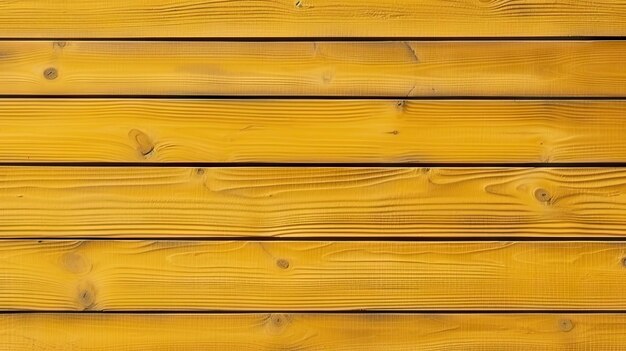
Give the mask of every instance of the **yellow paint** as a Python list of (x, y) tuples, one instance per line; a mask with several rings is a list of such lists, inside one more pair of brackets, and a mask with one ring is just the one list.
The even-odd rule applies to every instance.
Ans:
[(317, 168), (251, 167), (241, 168), (67, 167), (1, 167), (0, 172), (0, 232), (2, 237), (134, 237), (281, 236), (368, 237), (483, 236), (546, 236), (579, 237), (623, 236), (626, 232), (626, 171), (622, 168), (539, 168)]
[[(513, 41), (337, 42), (178, 42), (69, 41), (64, 43), (48, 41), (0, 41), (0, 94), (147, 94), (166, 95), (197, 94), (201, 95), (378, 96), (404, 97), (411, 96), (607, 96), (626, 97), (626, 41)], [(45, 73), (55, 69), (53, 76)]]
[(560, 351), (618, 350), (626, 343), (625, 334), (619, 331), (626, 329), (626, 316), (617, 314), (506, 314), (469, 314), (291, 314), (278, 313), (274, 314), (42, 314), (0, 315), (0, 350), (7, 351), (45, 350), (126, 351), (159, 351), (240, 350), (244, 351), (302, 349), (312, 350), (375, 351), (383, 350), (396, 351), (465, 351), (469, 350)]
[[(573, 241), (577, 238), (623, 237), (626, 233), (626, 168), (530, 168), (480, 167), (483, 163), (626, 162), (625, 100), (591, 100), (589, 97), (626, 97), (626, 40), (560, 40), (571, 36), (626, 36), (626, 7), (621, 1), (535, 0), (364, 0), (345, 2), (326, 0), (161, 0), (0, 1), (0, 39), (0, 59), (0, 95), (24, 95), (0, 100), (0, 184), (0, 311), (0, 351), (43, 350), (268, 350), (555, 351), (622, 350), (626, 341), (626, 314), (592, 313), (558, 314), (545, 311), (625, 311), (626, 241)], [(53, 167), (39, 162), (278, 162), (336, 163), (337, 167)], [(385, 168), (387, 162), (476, 163), (474, 168)], [(284, 97), (391, 97), (387, 100), (280, 100)], [(31, 96), (130, 95), (136, 99), (35, 98)], [(272, 96), (276, 99), (169, 99), (179, 96)], [(181, 37), (206, 39), (263, 37), (265, 41), (182, 41)], [(393, 38), (464, 37), (463, 41), (400, 41)], [(299, 237), (309, 241), (253, 241), (254, 237)], [(341, 168), (344, 162), (368, 162), (381, 167)], [(497, 238), (502, 241), (444, 241), (451, 238)], [(490, 97), (536, 97), (536, 101), (494, 100)], [(484, 100), (438, 100), (434, 97), (480, 97)], [(563, 37), (548, 41), (514, 39), (524, 37)], [(372, 310), (366, 314), (337, 314), (346, 310)], [(355, 39), (313, 42), (312, 38)], [(236, 242), (203, 239), (238, 237)], [(538, 241), (513, 241), (520, 237), (536, 237)], [(572, 241), (546, 241), (548, 237), (568, 238)], [(250, 313), (209, 314), (213, 310)], [(271, 41), (276, 37), (300, 39), (296, 41)], [(167, 311), (179, 313), (146, 314), (141, 311)], [(381, 310), (394, 310), (414, 313), (390, 314)], [(147, 37), (165, 40), (127, 41)], [(418, 239), (440, 237), (439, 243)]]
[(3, 282), (0, 286), (0, 310), (98, 311), (103, 310), (243, 310), (250, 311), (387, 309), (392, 310), (520, 310), (573, 309), (622, 310), (626, 300), (623, 290), (626, 268), (623, 262), (626, 252), (626, 243), (622, 242), (354, 242), (283, 241), (279, 242), (224, 241), (11, 241), (0, 241), (0, 272)]
[(605, 35), (622, 36), (626, 34), (626, 13), (623, 0), (586, 1), (576, 0), (543, 1), (521, 0), (462, 0), (452, 1), (430, 0), (366, 0), (339, 2), (331, 0), (270, 0), (264, 1), (242, 0), (232, 1), (172, 0), (110, 0), (52, 1), (43, 3), (39, 0), (22, 0), (18, 1), (5, 1), (0, 4), (0, 31), (3, 37), (245, 37), (405, 37), (451, 36), (456, 37), (493, 36), (570, 36), (575, 35), (600, 36)]
[(13, 162), (350, 162), (626, 162), (626, 125), (623, 121), (626, 101), (581, 101), (413, 100), (267, 100), (69, 99), (1, 99), (0, 104), (0, 161)]

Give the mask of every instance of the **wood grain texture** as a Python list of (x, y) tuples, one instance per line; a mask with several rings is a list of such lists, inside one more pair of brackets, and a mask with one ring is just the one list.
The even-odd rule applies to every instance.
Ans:
[(317, 37), (462, 36), (540, 36), (603, 35), (622, 36), (626, 34), (626, 5), (620, 0), (585, 1), (577, 0), (452, 0), (367, 0), (340, 2), (329, 0), (265, 0), (211, 1), (193, 0), (173, 1), (167, 0), (51, 1), (44, 4), (36, 0), (0, 2), (0, 37), (46, 37), (50, 38), (69, 37), (304, 37)]
[(33, 350), (138, 351), (150, 350), (154, 351), (259, 350), (339, 350), (352, 351), (371, 350), (410, 351), (461, 351), (474, 350), (555, 351), (620, 350), (626, 341), (626, 317), (622, 314), (470, 314), (317, 314), (276, 313), (272, 314), (73, 314), (0, 314), (0, 350), (12, 351)]
[(623, 290), (626, 268), (623, 263), (626, 252), (626, 242), (356, 242), (184, 241), (44, 241), (6, 241), (0, 241), (0, 310), (98, 311), (103, 310), (173, 310), (177, 311), (208, 310), (280, 311), (295, 310), (508, 310), (623, 310), (626, 300)]
[(334, 162), (571, 162), (626, 162), (626, 126), (623, 122), (626, 101), (581, 101), (417, 100), (253, 100), (99, 99), (1, 99), (0, 104), (0, 162)]
[(37, 41), (0, 41), (0, 94), (63, 94), (236, 95), (345, 96), (604, 96), (626, 97), (626, 67), (622, 59), (626, 56), (626, 41), (530, 41), (388, 42), (172, 42), (71, 41), (67, 42)]
[(37, 237), (199, 237), (212, 236), (355, 237), (499, 236), (559, 236), (563, 237), (623, 236), (626, 232), (626, 170), (622, 168), (527, 169), (523, 168), (171, 168), (1, 167), (0, 175), (0, 236), (4, 238)]

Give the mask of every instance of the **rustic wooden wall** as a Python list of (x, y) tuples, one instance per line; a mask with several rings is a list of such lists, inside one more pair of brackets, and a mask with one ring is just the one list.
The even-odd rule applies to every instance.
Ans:
[(619, 0), (261, 0), (93, 0), (59, 1), (0, 1), (0, 350), (197, 351), (211, 350), (568, 351), (623, 351), (626, 340), (626, 42), (626, 2)]

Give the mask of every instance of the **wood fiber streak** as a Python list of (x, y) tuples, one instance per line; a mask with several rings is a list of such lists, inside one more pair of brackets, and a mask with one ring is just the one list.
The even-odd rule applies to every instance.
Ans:
[(482, 36), (600, 36), (604, 35), (621, 36), (626, 35), (626, 4), (620, 0), (451, 0), (368, 0), (339, 2), (330, 0), (254, 0), (220, 1), (191, 0), (173, 1), (168, 0), (50, 1), (43, 4), (37, 0), (0, 2), (0, 37), (46, 37), (50, 38), (69, 37), (296, 37), (326, 37), (461, 36), (465, 37)]
[(241, 310), (252, 311), (389, 309), (394, 310), (587, 310), (622, 310), (626, 302), (623, 289), (626, 272), (623, 262), (626, 251), (626, 242), (326, 242), (181, 241), (11, 241), (0, 241), (0, 310), (98, 311), (109, 310)]
[(130, 351), (198, 351), (231, 349), (244, 351), (263, 350), (337, 350), (351, 351), (372, 350), (407, 351), (465, 351), (469, 350), (558, 351), (619, 350), (626, 341), (626, 317), (621, 314), (510, 314), (506, 315), (488, 314), (310, 314), (275, 313), (271, 314), (90, 314), (0, 314), (0, 350), (13, 351), (41, 350)]
[(626, 232), (626, 170), (621, 168), (540, 168), (265, 168), (191, 168), (0, 167), (0, 236), (4, 238), (35, 237), (197, 237), (272, 236), (295, 237), (413, 237), (454, 236), (458, 237), (547, 236), (576, 237), (623, 236)]
[(0, 41), (0, 94), (27, 94), (218, 95), (334, 96), (382, 96), (401, 97), (424, 96), (607, 96), (626, 97), (626, 41), (529, 41), (385, 42), (201, 42), (73, 41), (63, 42), (41, 41)]
[(326, 162), (562, 162), (626, 162), (626, 126), (623, 122), (626, 101), (587, 101), (407, 100), (250, 100), (100, 99), (2, 99), (0, 103), (0, 162)]

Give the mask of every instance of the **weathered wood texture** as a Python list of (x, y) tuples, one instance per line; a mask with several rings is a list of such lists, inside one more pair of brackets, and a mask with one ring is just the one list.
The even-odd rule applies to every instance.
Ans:
[(0, 236), (5, 238), (34, 237), (127, 237), (254, 236), (335, 237), (340, 236), (415, 237), (438, 236), (623, 236), (626, 232), (626, 170), (621, 168), (532, 169), (528, 168), (329, 168), (182, 168), (2, 167), (0, 171)]
[(43, 41), (0, 41), (0, 94), (140, 94), (173, 95), (188, 94), (211, 95), (380, 96), (406, 97), (415, 96), (626, 96), (626, 41), (500, 41), (416, 42), (163, 42), (77, 41), (61, 42)]
[(82, 99), (2, 99), (0, 103), (0, 162), (287, 162), (620, 162), (626, 161), (626, 125), (623, 121), (626, 101), (516, 101), (480, 100), (268, 100)]
[(37, 350), (150, 351), (246, 350), (340, 350), (351, 351), (374, 350), (405, 351), (456, 351), (479, 350), (552, 351), (620, 350), (626, 342), (626, 317), (621, 314), (510, 314), (506, 315), (488, 314), (343, 314), (277, 314), (270, 314), (19, 314), (0, 314), (0, 350), (7, 351)]
[(340, 2), (329, 0), (273, 0), (263, 1), (247, 0), (229, 1), (111, 0), (53, 1), (24, 0), (20, 1), (3, 1), (0, 5), (0, 37), (262, 37), (319, 37), (456, 36), (566, 36), (575, 35), (598, 36), (604, 35), (621, 36), (626, 34), (626, 5), (620, 0), (585, 1), (577, 0), (456, 0), (452, 1), (432, 0), (367, 0)]
[(553, 309), (576, 310), (623, 310), (626, 300), (623, 290), (626, 271), (623, 261), (626, 254), (626, 243), (622, 242), (361, 242), (178, 241), (12, 241), (2, 240), (0, 246), (0, 310), (62, 310), (73, 311), (92, 310), (241, 310), (254, 311), (378, 309), (401, 310), (538, 310)]

